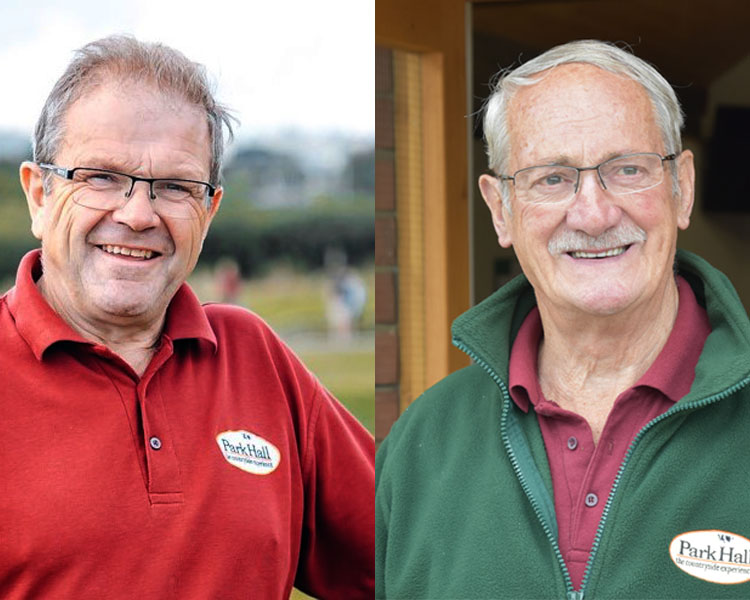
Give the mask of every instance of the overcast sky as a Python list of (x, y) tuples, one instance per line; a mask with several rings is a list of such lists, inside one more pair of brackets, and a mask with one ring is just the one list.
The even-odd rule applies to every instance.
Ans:
[(217, 81), (218, 98), (235, 109), (242, 123), (237, 137), (246, 138), (282, 130), (297, 129), (312, 133), (343, 132), (374, 136), (374, 0), (179, 0), (132, 0), (113, 2), (102, 0), (2, 0), (0, 7), (0, 72), (3, 81), (0, 96), (0, 129), (30, 134), (47, 94), (71, 58), (73, 51), (87, 42), (112, 33), (130, 33), (143, 40), (163, 42), (180, 50), (191, 59), (206, 65)]

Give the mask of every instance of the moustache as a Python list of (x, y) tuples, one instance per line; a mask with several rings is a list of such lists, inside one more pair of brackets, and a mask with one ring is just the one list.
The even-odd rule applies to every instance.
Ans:
[(646, 232), (636, 225), (632, 224), (624, 224), (608, 230), (597, 236), (591, 236), (581, 231), (563, 230), (554, 235), (548, 243), (548, 251), (554, 255), (577, 251), (599, 251), (645, 242), (647, 238)]

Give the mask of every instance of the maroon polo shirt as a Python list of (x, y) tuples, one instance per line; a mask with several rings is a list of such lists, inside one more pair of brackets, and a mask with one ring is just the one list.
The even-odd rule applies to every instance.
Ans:
[(679, 307), (674, 326), (664, 347), (652, 365), (633, 387), (619, 394), (607, 419), (598, 445), (594, 446), (593, 437), (589, 424), (583, 417), (544, 398), (537, 377), (538, 350), (542, 335), (542, 324), (538, 309), (534, 308), (524, 321), (512, 347), (509, 378), (511, 396), (518, 407), (526, 412), (532, 403), (537, 414), (550, 465), (558, 530), (558, 543), (576, 589), (580, 587), (600, 519), (618, 470), (634, 437), (650, 421), (667, 410), (690, 390), (695, 374), (695, 367), (710, 329), (706, 311), (697, 302), (691, 287), (682, 277), (678, 277)]
[(0, 302), (0, 599), (34, 598), (90, 600), (288, 598), (293, 584), (318, 598), (372, 598), (374, 583), (374, 441), (371, 435), (335, 400), (259, 317), (241, 308), (217, 304), (201, 306), (189, 287), (183, 284), (170, 303), (163, 332), (153, 358), (141, 377), (109, 348), (82, 338), (51, 309), (34, 285), (41, 272), (38, 252), (31, 252), (21, 262), (15, 287)]

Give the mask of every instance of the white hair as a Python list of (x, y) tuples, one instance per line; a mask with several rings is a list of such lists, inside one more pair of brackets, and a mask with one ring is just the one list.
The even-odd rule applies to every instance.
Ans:
[[(540, 81), (539, 73), (558, 66), (573, 63), (589, 64), (610, 72), (627, 77), (642, 85), (649, 97), (654, 111), (655, 121), (661, 132), (666, 154), (678, 154), (682, 151), (681, 132), (684, 122), (684, 116), (678, 100), (671, 86), (655, 68), (643, 60), (611, 43), (595, 40), (579, 40), (557, 46), (514, 69), (499, 72), (491, 94), (485, 105), (484, 132), (489, 168), (498, 175), (507, 174), (510, 154), (510, 138), (508, 128), (508, 107), (511, 100), (520, 87), (532, 85)], [(674, 195), (679, 195), (679, 186), (676, 175), (676, 164), (671, 160)], [(501, 181), (501, 190), (504, 204), (508, 207), (509, 187), (506, 181)]]

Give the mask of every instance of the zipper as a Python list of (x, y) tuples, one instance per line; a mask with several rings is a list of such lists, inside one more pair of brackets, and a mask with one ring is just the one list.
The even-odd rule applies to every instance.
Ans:
[(501, 436), (506, 450), (508, 454), (514, 471), (525, 494), (529, 500), (538, 520), (542, 526), (544, 532), (553, 548), (563, 575), (567, 593), (567, 600), (583, 600), (583, 592), (575, 591), (566, 565), (564, 561), (555, 536), (543, 516), (538, 502), (531, 492), (525, 477), (521, 470), (516, 456), (507, 435), (502, 435), (505, 430), (507, 419), (507, 414), (510, 409), (511, 399), (507, 387), (503, 381), (486, 362), (481, 359), (462, 342), (454, 338), (453, 342), (455, 346), (467, 354), (473, 361), (484, 369), (496, 383), (502, 392), (504, 400), (503, 412), (501, 418)]
[(655, 418), (644, 426), (639, 432), (631, 443), (624, 459), (618, 471), (600, 520), (584, 574), (580, 591), (581, 595), (581, 600), (587, 585), (591, 569), (597, 553), (609, 511), (621, 479), (635, 448), (647, 431), (660, 422), (677, 413), (704, 407), (719, 401), (739, 391), (750, 383), (750, 377), (747, 377), (734, 385), (718, 393), (703, 399), (676, 406)]
[(682, 405), (678, 405), (653, 419), (642, 428), (631, 443), (616, 476), (601, 517), (587, 563), (580, 590), (575, 591), (568, 570), (561, 553), (556, 539), (543, 516), (539, 504), (532, 494), (525, 477), (521, 470), (516, 456), (507, 435), (502, 435), (505, 430), (511, 399), (506, 384), (485, 361), (480, 358), (461, 341), (454, 337), (453, 344), (465, 353), (489, 374), (501, 390), (504, 400), (503, 412), (501, 418), (501, 433), (504, 445), (511, 461), (512, 466), (521, 486), (531, 505), (555, 553), (564, 578), (567, 592), (567, 600), (583, 600), (591, 569), (600, 545), (602, 534), (612, 503), (627, 465), (636, 447), (647, 431), (660, 422), (677, 413), (704, 407), (719, 401), (739, 391), (750, 383), (749, 376), (730, 387), (709, 397)]

